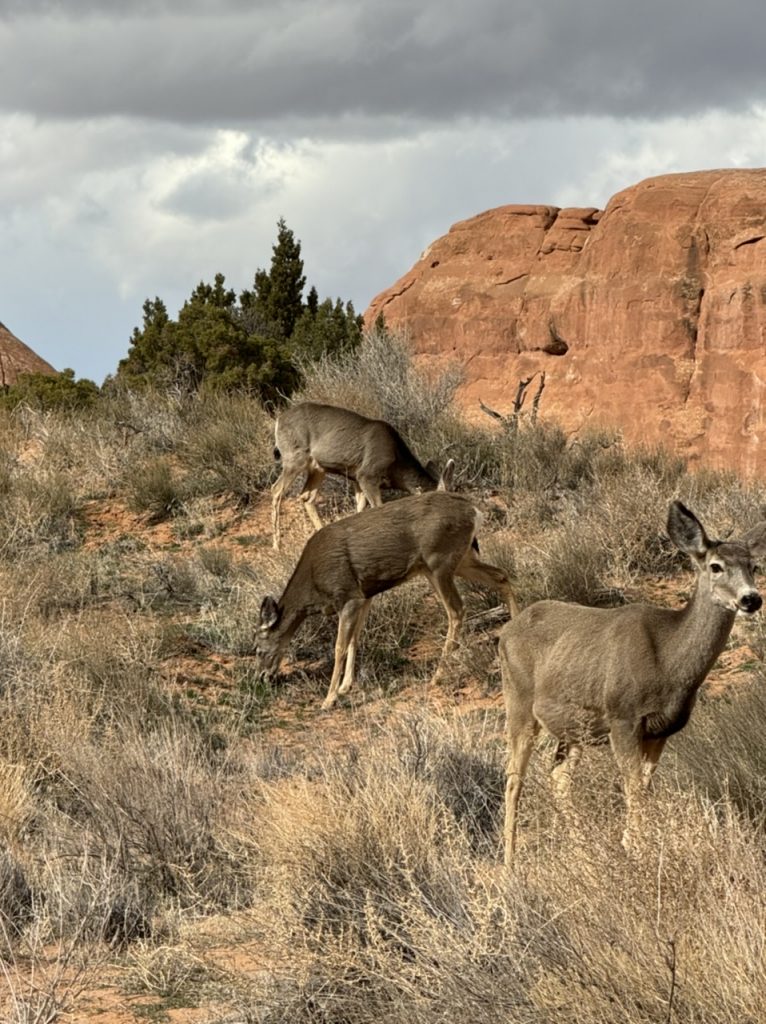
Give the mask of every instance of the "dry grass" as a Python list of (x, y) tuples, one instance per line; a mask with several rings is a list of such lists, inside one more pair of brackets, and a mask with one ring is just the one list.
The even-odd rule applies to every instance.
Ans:
[(642, 854), (628, 858), (619, 844), (620, 799), (614, 792), (616, 774), (610, 758), (596, 751), (585, 760), (571, 816), (555, 811), (547, 786), (545, 754), (538, 754), (524, 799), (524, 838), (517, 872), (508, 875), (496, 857), (502, 790), (502, 752), (493, 721), (469, 725), (420, 715), (343, 753), (321, 752), (311, 773), (265, 785), (259, 830), (260, 881), (256, 915), (269, 939), (268, 971), (256, 971), (239, 993), (240, 1010), (259, 1020), (431, 1021), (647, 1021), (758, 1021), (766, 1009), (766, 970), (763, 959), (764, 841), (727, 798), (710, 799), (695, 785), (677, 783), (683, 760), (672, 758), (655, 796)]
[[(570, 815), (556, 810), (548, 788), (549, 751), (539, 750), (522, 796), (518, 870), (508, 875), (499, 859), (504, 773), (493, 595), (462, 587), (470, 622), (449, 682), (435, 695), (426, 688), (447, 625), (443, 611), (422, 581), (377, 597), (361, 642), (358, 689), (327, 717), (317, 713), (332, 663), (333, 620), (309, 621), (293, 641), (282, 678), (270, 687), (252, 675), (254, 629), (262, 595), (281, 592), (308, 532), (300, 510), (286, 510), (288, 542), (280, 555), (270, 549), (267, 488), (273, 474), (271, 418), (245, 397), (183, 398), (123, 393), (81, 414), (0, 413), (0, 489), (3, 495), (0, 582), (0, 973), (10, 994), (0, 1014), (12, 1024), (61, 1020), (107, 957), (128, 988), (185, 1006), (209, 1001), (211, 1020), (235, 1022), (576, 1022), (758, 1022), (766, 1018), (764, 831), (766, 814), (764, 627), (754, 624), (735, 641), (749, 649), (738, 692), (701, 700), (687, 729), (671, 742), (659, 770), (643, 852), (629, 859), (619, 845), (624, 809), (612, 758), (598, 749), (584, 757)], [(432, 382), (413, 371), (402, 348), (372, 337), (354, 364), (323, 365), (307, 376), (306, 397), (331, 399), (397, 422), (422, 458), (456, 458), (459, 486), (485, 510), (482, 555), (512, 573), (522, 605), (544, 595), (596, 603), (636, 598), (661, 583), (679, 596), (690, 584), (663, 532), (668, 501), (680, 496), (716, 534), (738, 533), (764, 515), (765, 488), (716, 473), (692, 474), (666, 453), (626, 451), (617, 437), (598, 435), (574, 443), (545, 421), (506, 435), (465, 425), (452, 408), (453, 375)], [(227, 921), (225, 952), (199, 937), (203, 922)], [(325, 515), (349, 511), (343, 487), (326, 498)]]

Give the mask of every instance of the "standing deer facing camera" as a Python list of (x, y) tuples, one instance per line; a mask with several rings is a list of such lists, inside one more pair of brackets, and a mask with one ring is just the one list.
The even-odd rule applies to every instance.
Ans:
[(281, 598), (265, 597), (261, 606), (258, 638), (256, 643), (257, 671), (270, 674), (276, 671), (283, 651), (304, 619), (311, 613), (339, 614), (339, 620), (331, 684), (321, 709), (326, 710), (353, 685), (357, 645), (372, 598), (418, 575), (425, 575), (448, 615), (448, 632), (434, 681), (455, 644), (463, 619), (463, 605), (455, 584), (455, 576), (496, 589), (503, 597), (512, 613), (517, 608), (507, 575), (501, 570), (480, 560), (473, 540), (482, 516), (467, 498), (440, 490), (433, 493), (406, 497), (326, 525), (309, 538)]
[(281, 411), (275, 423), (275, 458), (281, 458), (282, 473), (272, 487), (273, 546), (278, 551), (280, 544), (280, 513), (283, 496), (292, 483), (304, 472), (306, 477), (300, 496), (315, 530), (323, 527), (316, 505), (317, 494), (326, 473), (345, 476), (354, 482), (357, 511), (362, 511), (367, 503), (374, 507), (382, 506), (381, 487), (386, 486), (410, 492), (435, 490), (440, 476), (431, 464), (421, 465), (395, 428), (382, 420), (371, 419), (344, 408), (310, 402), (303, 402)]
[(506, 864), (513, 862), (518, 801), (525, 772), (538, 730), (543, 726), (558, 742), (553, 775), (558, 790), (566, 792), (584, 744), (609, 739), (622, 776), (627, 807), (627, 825), (622, 840), (627, 849), (640, 826), (644, 795), (667, 739), (688, 722), (699, 688), (727, 642), (738, 610), (750, 616), (763, 605), (754, 583), (755, 562), (766, 553), (766, 521), (758, 523), (740, 541), (711, 541), (697, 517), (677, 500), (670, 505), (666, 530), (676, 546), (691, 557), (698, 579), (689, 602), (678, 611), (640, 603), (606, 610), (555, 601), (541, 601), (528, 607), (501, 631), (499, 647), (506, 710), (508, 751), (504, 840)]

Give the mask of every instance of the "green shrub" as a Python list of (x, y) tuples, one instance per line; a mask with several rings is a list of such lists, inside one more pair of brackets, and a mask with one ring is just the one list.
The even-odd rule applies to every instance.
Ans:
[(82, 410), (92, 406), (99, 397), (99, 388), (94, 382), (86, 378), (75, 380), (74, 371), (68, 368), (56, 374), (36, 373), (21, 373), (15, 383), (0, 392), (0, 404), (11, 409), (23, 404), (39, 410)]

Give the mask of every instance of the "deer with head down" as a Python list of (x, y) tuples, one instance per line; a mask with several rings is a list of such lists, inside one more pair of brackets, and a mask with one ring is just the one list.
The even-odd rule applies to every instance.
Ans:
[(538, 731), (544, 727), (558, 742), (554, 763), (554, 781), (560, 793), (566, 793), (584, 744), (609, 740), (623, 780), (628, 816), (622, 844), (628, 849), (640, 830), (644, 795), (668, 738), (683, 728), (689, 720), (699, 688), (728, 640), (737, 612), (752, 616), (763, 604), (754, 582), (755, 563), (766, 553), (766, 521), (757, 524), (739, 540), (712, 541), (695, 515), (677, 500), (670, 505), (666, 529), (673, 543), (690, 557), (697, 572), (696, 586), (686, 606), (676, 610), (641, 603), (605, 609), (545, 600), (531, 605), (501, 630), (499, 649), (507, 723), (507, 770), (504, 838), (506, 864), (512, 863), (516, 836), (517, 809), (523, 779)]
[(280, 514), (283, 495), (300, 474), (307, 474), (300, 495), (315, 530), (323, 527), (316, 505), (317, 494), (326, 473), (344, 476), (354, 482), (357, 511), (362, 511), (367, 504), (374, 507), (382, 506), (381, 488), (385, 486), (411, 493), (437, 489), (440, 476), (431, 463), (423, 467), (394, 427), (382, 420), (372, 419), (341, 407), (311, 402), (301, 402), (282, 411), (275, 422), (275, 458), (281, 459), (282, 472), (272, 487), (272, 511), (273, 545), (277, 551), (280, 545)]
[(310, 537), (280, 599), (268, 596), (262, 601), (256, 646), (257, 670), (270, 675), (276, 671), (282, 654), (304, 618), (313, 613), (339, 615), (333, 672), (322, 710), (332, 707), (339, 694), (345, 694), (353, 685), (357, 645), (372, 598), (378, 594), (398, 586), (418, 575), (425, 575), (449, 617), (447, 635), (433, 682), (437, 681), (448, 656), (455, 647), (463, 619), (463, 604), (455, 584), (455, 576), (499, 591), (512, 614), (517, 608), (507, 573), (479, 559), (475, 536), (482, 516), (466, 497), (439, 491), (407, 497), (328, 524)]

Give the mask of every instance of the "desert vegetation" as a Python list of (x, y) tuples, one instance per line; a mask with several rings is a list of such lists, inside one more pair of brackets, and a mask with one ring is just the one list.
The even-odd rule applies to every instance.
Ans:
[[(434, 1022), (757, 1022), (766, 1018), (766, 793), (764, 633), (760, 620), (737, 623), (721, 667), (713, 674), (688, 729), (670, 742), (655, 778), (654, 808), (642, 857), (628, 857), (620, 846), (623, 802), (609, 750), (587, 750), (574, 783), (572, 812), (563, 815), (551, 798), (545, 745), (530, 767), (520, 811), (523, 827), (513, 873), (501, 866), (504, 730), (495, 634), (506, 616), (493, 595), (464, 587), (468, 625), (451, 675), (438, 687), (428, 687), (447, 626), (426, 583), (413, 583), (375, 599), (362, 641), (360, 685), (328, 715), (318, 711), (332, 665), (333, 621), (307, 622), (293, 645), (283, 678), (268, 685), (254, 673), (252, 653), (260, 599), (284, 585), (310, 532), (301, 510), (286, 511), (282, 551), (272, 550), (269, 488), (275, 477), (272, 417), (251, 394), (114, 385), (97, 396), (53, 408), (30, 399), (0, 408), (0, 614), (0, 998), (9, 1024), (86, 1020), (119, 1008), (119, 1020), (427, 1024)], [(765, 488), (709, 471), (690, 472), (681, 459), (659, 450), (628, 450), (608, 432), (572, 438), (543, 417), (505, 430), (488, 420), (470, 424), (454, 404), (459, 375), (424, 376), (411, 363), (404, 340), (373, 330), (352, 354), (342, 351), (302, 366), (299, 397), (340, 404), (396, 425), (423, 461), (455, 459), (457, 488), (484, 510), (481, 555), (509, 572), (522, 606), (546, 595), (600, 605), (643, 598), (677, 603), (693, 585), (690, 570), (663, 532), (669, 500), (678, 496), (724, 537), (763, 518)], [(354, 496), (343, 481), (327, 482), (322, 517), (352, 513)]]

